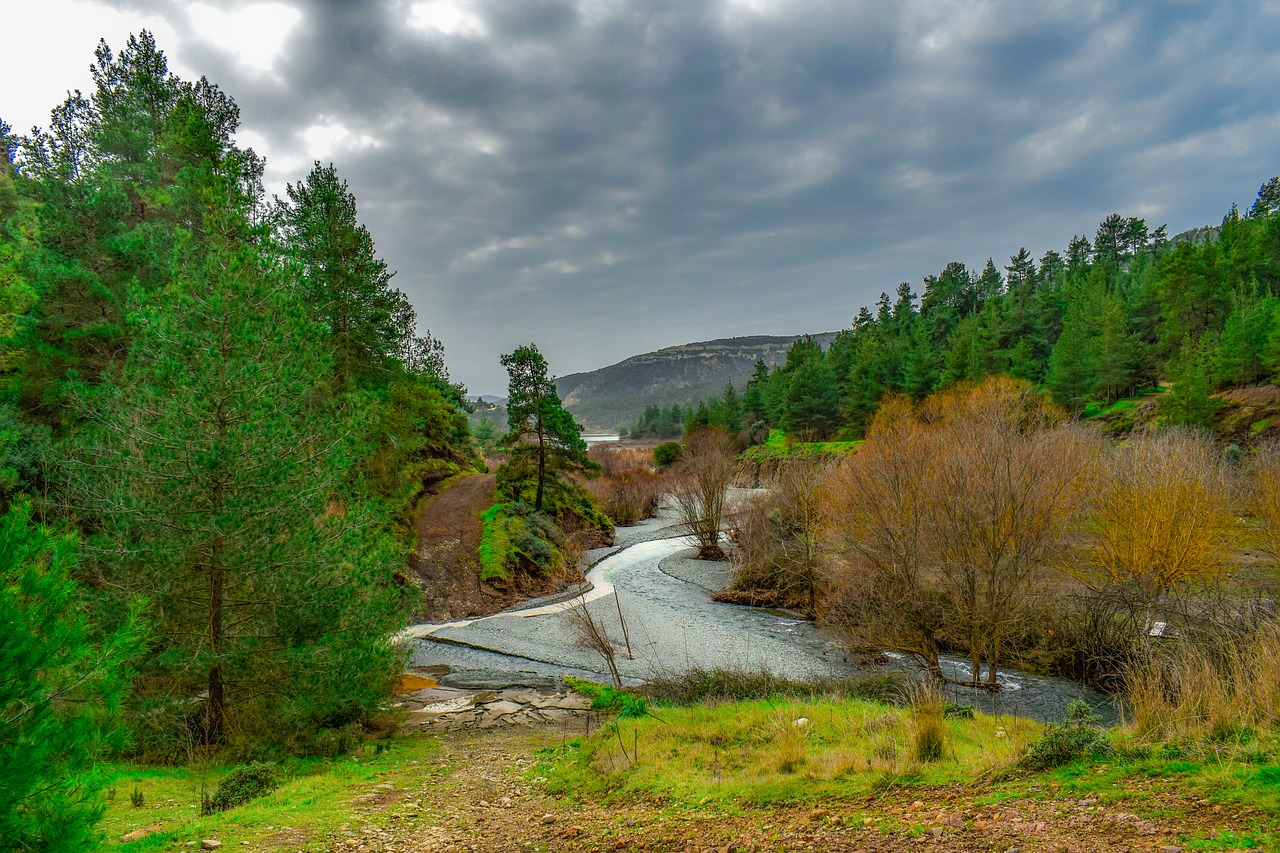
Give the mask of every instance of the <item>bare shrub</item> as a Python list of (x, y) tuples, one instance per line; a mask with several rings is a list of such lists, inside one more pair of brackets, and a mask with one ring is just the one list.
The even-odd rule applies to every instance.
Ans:
[(762, 590), (775, 593), (779, 604), (800, 609), (811, 617), (816, 616), (825, 555), (820, 536), (824, 513), (826, 465), (818, 459), (794, 459), (775, 469), (765, 484), (767, 491), (754, 497), (736, 518), (733, 556), (735, 567), (732, 590), (757, 595)]
[(946, 604), (927, 563), (927, 495), (936, 453), (922, 425), (916, 421), (911, 401), (904, 397), (887, 397), (869, 427), (866, 440), (856, 455), (843, 460), (832, 474), (829, 486), (829, 529), (837, 563), (831, 574), (826, 619), (853, 649), (873, 652), (886, 648), (912, 657), (937, 680), (943, 680), (939, 659)]
[(725, 504), (725, 493), (735, 474), (734, 450), (732, 441), (723, 429), (701, 428), (687, 437), (680, 457), (671, 469), (671, 494), (682, 531), (693, 539), (698, 548), (700, 559), (724, 560), (724, 552), (720, 543)]
[(1251, 509), (1258, 523), (1259, 544), (1270, 553), (1273, 559), (1280, 560), (1280, 442), (1272, 441), (1259, 448), (1249, 468), (1252, 489), (1250, 496)]
[(617, 646), (606, 625), (603, 620), (593, 615), (587, 607), (585, 600), (580, 600), (578, 604), (564, 611), (567, 620), (578, 646), (598, 654), (607, 666), (615, 688), (622, 687), (622, 677), (617, 665)]
[(1109, 450), (1102, 475), (1097, 478), (1096, 508), (1078, 553), (1077, 576), (1094, 590), (1110, 586), (1115, 593), (1127, 592), (1147, 625), (1151, 625), (1170, 593), (1179, 588), (1218, 580), (1227, 568), (1234, 549), (1229, 535), (1237, 525), (1234, 485), (1210, 436), (1185, 429), (1171, 429), (1156, 435), (1138, 436)]
[(619, 525), (630, 525), (657, 514), (662, 492), (662, 478), (653, 471), (650, 454), (638, 448), (621, 448), (598, 445), (589, 452), (591, 459), (601, 465), (601, 476), (583, 483), (584, 488), (599, 500), (605, 512)]

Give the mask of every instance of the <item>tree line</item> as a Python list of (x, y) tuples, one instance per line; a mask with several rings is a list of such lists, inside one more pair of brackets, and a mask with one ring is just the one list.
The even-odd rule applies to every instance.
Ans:
[[(0, 121), (0, 509), (5, 529), (0, 629), (7, 678), (0, 689), (0, 753), (30, 758), (24, 774), (0, 773), (0, 846), (42, 847), (83, 816), (85, 745), (108, 741), (122, 718), (130, 750), (158, 759), (185, 759), (204, 750), (317, 752), (333, 748), (377, 708), (402, 663), (390, 640), (417, 592), (403, 570), (412, 539), (406, 513), (426, 483), (481, 464), (469, 438), (462, 387), (450, 381), (439, 342), (418, 330), (418, 318), (357, 217), (355, 197), (332, 165), (317, 164), (281, 198), (266, 198), (262, 157), (234, 142), (239, 110), (233, 99), (204, 77), (192, 83), (173, 75), (153, 37), (143, 31), (117, 52), (102, 42), (94, 55), (91, 93), (74, 92), (52, 111), (49, 126), (20, 136)], [(36, 796), (48, 778), (62, 778), (68, 798)]]
[(1010, 375), (1044, 388), (1056, 404), (1075, 414), (1168, 382), (1173, 389), (1163, 406), (1167, 422), (1207, 425), (1216, 409), (1213, 392), (1273, 380), (1280, 374), (1280, 177), (1262, 184), (1256, 200), (1245, 214), (1233, 204), (1219, 226), (1168, 238), (1165, 225), (1151, 230), (1143, 219), (1110, 214), (1092, 236), (1074, 236), (1063, 252), (1048, 250), (1037, 260), (1024, 246), (1001, 269), (990, 259), (977, 271), (956, 260), (924, 280), (921, 295), (906, 281), (892, 295), (882, 293), (873, 310), (863, 307), (825, 352), (811, 340), (793, 344), (785, 363), (771, 369), (761, 362), (742, 392), (732, 389), (695, 407), (688, 427), (719, 426), (757, 443), (774, 427), (800, 438), (861, 437), (887, 391), (919, 401), (936, 391), (993, 375)]

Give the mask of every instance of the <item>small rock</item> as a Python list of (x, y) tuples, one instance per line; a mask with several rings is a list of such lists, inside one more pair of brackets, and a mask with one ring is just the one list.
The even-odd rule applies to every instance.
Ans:
[(555, 823), (557, 819), (555, 815), (547, 813), (549, 814), (544, 814), (540, 820), (540, 823), (544, 825), (550, 825)]
[(215, 850), (221, 847), (223, 845), (220, 841), (213, 839), (205, 839), (200, 842), (200, 846), (202, 850)]
[(1182, 853), (1182, 848), (1174, 845), (1166, 845), (1160, 848), (1160, 853)]
[(808, 726), (811, 723), (807, 717), (801, 717), (793, 721), (793, 726), (800, 728)]

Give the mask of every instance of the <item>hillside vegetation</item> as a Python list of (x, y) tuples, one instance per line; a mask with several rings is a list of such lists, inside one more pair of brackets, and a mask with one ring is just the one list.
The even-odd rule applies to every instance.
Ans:
[[(1070, 413), (1095, 414), (1146, 389), (1169, 388), (1156, 405), (1159, 423), (1220, 427), (1225, 438), (1252, 442), (1273, 432), (1276, 425), (1265, 412), (1255, 420), (1221, 419), (1218, 412), (1233, 398), (1213, 395), (1273, 382), (1280, 376), (1280, 177), (1263, 184), (1246, 214), (1233, 204), (1219, 226), (1168, 239), (1163, 225), (1151, 230), (1143, 219), (1112, 214), (1099, 225), (1093, 237), (1075, 235), (1062, 253), (1050, 249), (1037, 260), (1023, 247), (1001, 268), (990, 258), (978, 271), (957, 260), (925, 278), (921, 295), (906, 281), (857, 313), (850, 328), (839, 331), (826, 347), (804, 339), (792, 345), (781, 365), (758, 364), (744, 390), (718, 389), (697, 407), (689, 425), (717, 425), (739, 435), (743, 444), (764, 442), (773, 427), (805, 440), (861, 436), (887, 392), (921, 400), (935, 391), (1001, 374), (1032, 383)], [(1260, 403), (1268, 392), (1250, 396)]]
[[(786, 350), (800, 336), (752, 336), (686, 344), (635, 356), (613, 365), (585, 373), (572, 374), (556, 379), (556, 385), (567, 409), (590, 428), (616, 430), (633, 424), (650, 405), (668, 409), (672, 404), (688, 405), (720, 391), (728, 383), (742, 388), (758, 361), (773, 365), (785, 360)], [(826, 344), (834, 337), (834, 332), (812, 336)]]

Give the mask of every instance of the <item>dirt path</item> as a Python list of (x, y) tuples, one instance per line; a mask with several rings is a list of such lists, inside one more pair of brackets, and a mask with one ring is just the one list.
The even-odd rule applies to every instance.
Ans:
[(1005, 797), (981, 786), (917, 789), (799, 808), (758, 809), (742, 805), (731, 814), (709, 807), (677, 806), (626, 795), (608, 803), (574, 802), (546, 793), (532, 770), (539, 750), (554, 749), (576, 731), (513, 728), (483, 732), (459, 731), (444, 735), (435, 766), (416, 783), (377, 787), (355, 800), (364, 823), (330, 838), (331, 850), (393, 853), (554, 850), (577, 851), (769, 851), (788, 850), (873, 851), (884, 853), (918, 850), (1079, 853), (1098, 851), (1175, 852), (1180, 832), (1202, 837), (1218, 829), (1240, 829), (1240, 818), (1183, 796), (1165, 779), (1134, 779), (1103, 802), (1047, 788)]
[(418, 548), (409, 563), (424, 591), (423, 609), (419, 616), (425, 621), (445, 621), (496, 612), (506, 605), (504, 596), (479, 582), (478, 548), (481, 532), (480, 513), (493, 504), (495, 499), (496, 476), (492, 474), (460, 476), (440, 493), (420, 503), (415, 524), (418, 536)]

